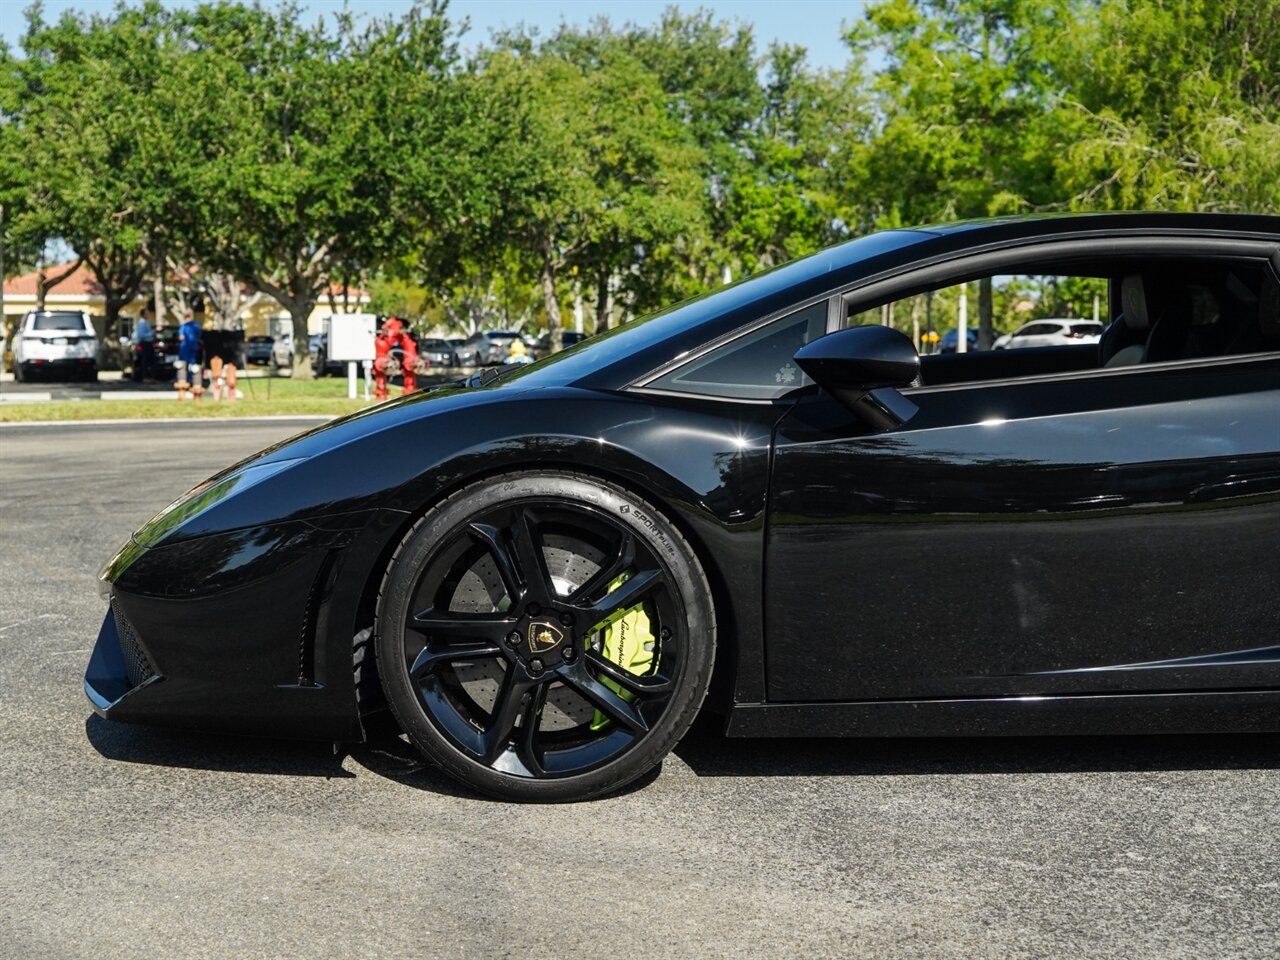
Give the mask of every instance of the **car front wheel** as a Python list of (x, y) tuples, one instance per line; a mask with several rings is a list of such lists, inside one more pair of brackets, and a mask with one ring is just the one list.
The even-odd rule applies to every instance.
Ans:
[(610, 483), (573, 473), (540, 471), (492, 478), (463, 489), (430, 511), (405, 536), (384, 578), (377, 611), (376, 652), (385, 693), (399, 724), (419, 749), (447, 772), (478, 791), (508, 800), (551, 802), (587, 799), (612, 792), (656, 767), (687, 730), (705, 696), (714, 659), (715, 627), (710, 589), (692, 548), (670, 521), (645, 501)]

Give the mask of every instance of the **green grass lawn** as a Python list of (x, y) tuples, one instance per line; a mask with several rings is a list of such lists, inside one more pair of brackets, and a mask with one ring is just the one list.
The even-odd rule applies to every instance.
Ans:
[[(208, 394), (200, 400), (177, 401), (169, 397), (137, 400), (78, 400), (34, 402), (5, 402), (0, 405), (0, 422), (18, 422), (113, 419), (137, 419), (311, 415), (337, 417), (366, 408), (372, 401), (347, 399), (347, 381), (342, 378), (327, 378), (311, 381), (295, 381), (288, 379), (242, 378), (239, 384), (243, 400), (214, 402)], [(392, 387), (392, 397), (399, 395), (400, 389)]]

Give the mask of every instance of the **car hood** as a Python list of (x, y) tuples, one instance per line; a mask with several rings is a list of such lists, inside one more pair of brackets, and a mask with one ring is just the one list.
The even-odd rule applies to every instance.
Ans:
[[(507, 401), (530, 388), (495, 386), (477, 388), (448, 388), (401, 397), (325, 424), (279, 442), (211, 476), (165, 508), (133, 534), (130, 542), (147, 548), (231, 530), (288, 521), (314, 522), (335, 516), (364, 514), (386, 507), (393, 491), (419, 475), (430, 458), (465, 443), (460, 432), (434, 422), (474, 412), (474, 408)], [(390, 431), (398, 431), (396, 438), (384, 436)]]

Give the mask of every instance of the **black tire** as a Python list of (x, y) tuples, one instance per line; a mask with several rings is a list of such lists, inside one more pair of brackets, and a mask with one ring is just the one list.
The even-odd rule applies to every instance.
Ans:
[(15, 382), (22, 383), (29, 382), (30, 378), (30, 374), (23, 363), (17, 362), (14, 364)]
[[(706, 695), (715, 653), (715, 620), (710, 587), (691, 547), (670, 521), (649, 504), (620, 487), (589, 476), (559, 471), (534, 471), (491, 478), (462, 489), (424, 515), (405, 536), (389, 564), (379, 595), (375, 633), (378, 674), (392, 712), (412, 742), (444, 771), (481, 793), (507, 800), (543, 802), (583, 801), (613, 792), (658, 766), (691, 725)], [(617, 624), (616, 649), (621, 650), (629, 629), (634, 658), (625, 666), (606, 638), (605, 622)]]

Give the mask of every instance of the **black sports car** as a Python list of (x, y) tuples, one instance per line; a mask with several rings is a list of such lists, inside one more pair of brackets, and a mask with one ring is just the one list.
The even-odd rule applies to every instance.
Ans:
[[(570, 800), (610, 792), (657, 765), (702, 708), (722, 712), (728, 736), (1034, 734), (1280, 730), (1280, 217), (1128, 214), (1013, 219), (889, 231), (854, 240), (593, 338), (532, 366), (495, 369), (431, 393), (396, 399), (276, 445), (202, 483), (139, 529), (100, 575), (109, 606), (85, 679), (89, 699), (105, 718), (353, 742), (387, 706), (421, 751), (474, 789), (517, 800)], [(872, 321), (956, 323), (944, 314), (988, 278), (997, 304), (1014, 276), (1066, 278), (1093, 295), (1107, 330), (1098, 344), (918, 356), (910, 335)], [(1034, 318), (1035, 303), (1019, 292), (1020, 321)]]

